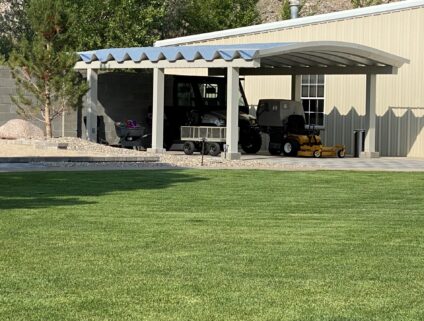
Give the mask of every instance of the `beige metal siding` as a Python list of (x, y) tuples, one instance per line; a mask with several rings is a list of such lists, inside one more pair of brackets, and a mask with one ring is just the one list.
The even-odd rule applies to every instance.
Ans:
[[(382, 156), (401, 156), (424, 157), (424, 7), (395, 12), (299, 27), (257, 34), (253, 34), (204, 42), (210, 44), (240, 43), (282, 42), (333, 40), (357, 43), (373, 47), (410, 59), (411, 63), (402, 67), (397, 75), (381, 75), (377, 77), (377, 146)], [(364, 126), (365, 92), (365, 76), (326, 76), (326, 128), (324, 137), (327, 144), (344, 143), (351, 149), (352, 141), (352, 130)], [(290, 94), (290, 77), (246, 77), (245, 86), (249, 103), (254, 104), (261, 98), (288, 98)]]

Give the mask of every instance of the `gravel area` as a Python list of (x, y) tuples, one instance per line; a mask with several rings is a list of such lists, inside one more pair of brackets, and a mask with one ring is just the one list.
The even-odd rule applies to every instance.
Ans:
[[(260, 155), (243, 155), (241, 160), (229, 161), (219, 157), (204, 156), (202, 167), (202, 157), (199, 153), (189, 156), (185, 155), (181, 152), (167, 152), (159, 155), (146, 152), (119, 148), (97, 144), (76, 138), (57, 138), (53, 139), (34, 139), (0, 140), (0, 157), (46, 157), (53, 156), (66, 157), (77, 156), (100, 157), (104, 158), (113, 157), (106, 162), (42, 162), (21, 164), (15, 163), (0, 163), (0, 171), (39, 170), (85, 170), (146, 169), (181, 168), (224, 169), (261, 169), (284, 170), (367, 170), (398, 171), (417, 171), (424, 172), (424, 159), (383, 157), (375, 159), (365, 159), (348, 157), (344, 159), (332, 158), (325, 158), (317, 159), (311, 158), (275, 157), (264, 154)], [(140, 157), (154, 156), (159, 158), (159, 162), (132, 162), (128, 157)], [(58, 144), (68, 143), (66, 150), (58, 149)]]
[[(0, 155), (3, 156), (140, 156), (140, 152), (135, 150), (117, 148), (105, 145), (93, 143), (79, 138), (69, 137), (59, 138), (26, 139), (4, 140), (0, 140)], [(58, 144), (67, 144), (67, 149), (57, 149)]]
[[(258, 159), (253, 159), (233, 161), (229, 161), (219, 157), (204, 156), (202, 167), (202, 157), (198, 154), (187, 156), (180, 152), (169, 152), (159, 155), (146, 152), (119, 148), (89, 142), (78, 138), (66, 137), (67, 138), (37, 139), (0, 140), (0, 157), (25, 156), (99, 156), (107, 157), (108, 156), (160, 156), (160, 161), (156, 163), (130, 163), (126, 162), (118, 163), (49, 163), (49, 167), (66, 168), (90, 167), (103, 168), (109, 168), (113, 166), (119, 168), (193, 168), (265, 168), (288, 169), (306, 169), (307, 166), (300, 164), (283, 164), (268, 162)], [(67, 150), (62, 150), (57, 148), (58, 144), (67, 143), (68, 145)]]

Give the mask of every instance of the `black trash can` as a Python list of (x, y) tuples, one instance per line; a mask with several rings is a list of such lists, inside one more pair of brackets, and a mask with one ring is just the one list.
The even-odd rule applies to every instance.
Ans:
[(361, 152), (365, 151), (364, 150), (365, 140), (365, 136), (366, 130), (364, 129), (357, 129), (355, 130), (354, 131), (354, 157), (359, 157)]

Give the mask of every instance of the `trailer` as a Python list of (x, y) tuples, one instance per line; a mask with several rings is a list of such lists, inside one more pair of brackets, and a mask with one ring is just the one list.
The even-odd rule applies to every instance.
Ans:
[(181, 140), (184, 141), (183, 150), (186, 155), (191, 155), (195, 152), (199, 152), (205, 155), (218, 156), (220, 152), (224, 150), (226, 139), (226, 127), (219, 127), (197, 126), (181, 126)]

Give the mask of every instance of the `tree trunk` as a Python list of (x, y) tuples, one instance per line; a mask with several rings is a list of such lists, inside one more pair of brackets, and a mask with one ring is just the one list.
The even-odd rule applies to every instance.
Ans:
[(45, 98), (44, 115), (45, 122), (46, 136), (48, 138), (52, 138), (52, 133), (51, 114), (51, 108), (50, 91), (49, 86), (46, 86), (45, 94)]
[(46, 137), (48, 138), (52, 138), (52, 126), (50, 116), (50, 106), (45, 105), (45, 125)]

